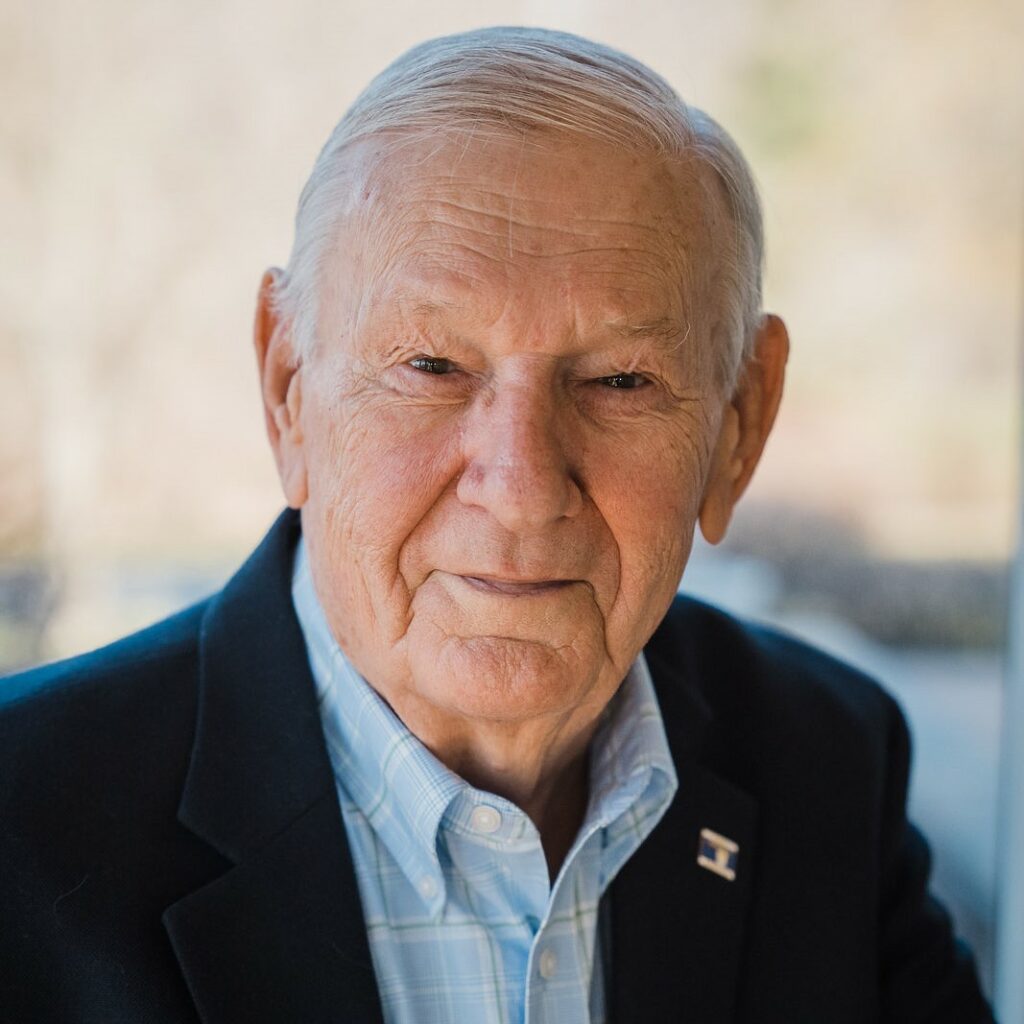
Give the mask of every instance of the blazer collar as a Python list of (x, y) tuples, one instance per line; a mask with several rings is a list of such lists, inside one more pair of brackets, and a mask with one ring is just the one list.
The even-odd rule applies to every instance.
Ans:
[(304, 642), (290, 600), (291, 556), (300, 531), (298, 514), (286, 510), (245, 565), (211, 603), (203, 619), (200, 638), (199, 710), (192, 758), (179, 809), (179, 821), (235, 864), (219, 877), (167, 909), (163, 920), (203, 1023), (306, 1021), (378, 1022), (382, 1019), (358, 892), (320, 722)]
[(283, 512), (261, 544), (210, 605), (201, 624), (199, 708), (196, 737), (179, 815), (181, 821), (230, 859), (237, 862), (261, 847), (333, 787), (304, 641), (290, 601), (291, 557), (300, 534), (299, 515), (290, 510)]

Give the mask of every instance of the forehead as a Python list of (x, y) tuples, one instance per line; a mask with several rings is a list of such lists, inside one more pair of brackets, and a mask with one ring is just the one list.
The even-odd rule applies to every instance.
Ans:
[(701, 297), (709, 241), (717, 211), (697, 167), (584, 139), (535, 132), (521, 137), (419, 139), (363, 143), (355, 155), (351, 213), (343, 216), (332, 274), (356, 284), (362, 309), (447, 310), (489, 318), (526, 294), (553, 307), (569, 305), (607, 321), (677, 316), (689, 320)]

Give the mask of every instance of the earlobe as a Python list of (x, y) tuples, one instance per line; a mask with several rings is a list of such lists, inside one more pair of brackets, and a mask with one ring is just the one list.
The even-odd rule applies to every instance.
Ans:
[(731, 518), (734, 503), (732, 497), (743, 466), (738, 450), (740, 441), (740, 422), (737, 410), (731, 403), (724, 410), (700, 507), (698, 519), (701, 532), (708, 544), (718, 544), (725, 537)]
[(279, 287), (284, 272), (271, 268), (264, 274), (259, 291), (254, 327), (254, 343), (258, 364), (267, 433), (273, 451), (286, 501), (292, 508), (300, 508), (309, 497), (301, 421), (301, 363), (293, 349), (290, 325), (279, 321), (274, 299), (275, 292)]
[(768, 313), (763, 319), (755, 339), (754, 350), (733, 396), (726, 408), (699, 515), (701, 532), (709, 543), (717, 544), (725, 537), (734, 509), (750, 482), (775, 421), (782, 396), (786, 364), (789, 352), (789, 339), (784, 323), (779, 317)]
[(277, 407), (282, 425), (280, 436), (278, 459), (279, 472), (287, 503), (291, 508), (300, 509), (308, 499), (308, 483), (305, 456), (304, 435), (301, 418), (302, 384), (301, 366), (295, 368), (290, 377), (284, 402)]
[(720, 543), (726, 535), (731, 517), (731, 507), (717, 495), (707, 495), (702, 503), (698, 520), (701, 532), (704, 538), (709, 544), (716, 545)]

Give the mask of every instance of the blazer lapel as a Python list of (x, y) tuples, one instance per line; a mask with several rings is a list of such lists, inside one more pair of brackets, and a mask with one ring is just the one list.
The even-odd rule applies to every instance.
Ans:
[(168, 908), (163, 920), (203, 1024), (335, 1021), (380, 1022), (382, 1017), (357, 886), (323, 736), (303, 639), (290, 602), (291, 555), (299, 532), (298, 515), (286, 511), (251, 558), (212, 603), (204, 619), (200, 645), (200, 707), (192, 759), (178, 819), (234, 864), (221, 876)]
[[(233, 865), (222, 875), (168, 908), (163, 921), (203, 1024), (345, 1021), (354, 1024), (380, 1024), (382, 1016), (356, 881), (323, 736), (303, 639), (290, 602), (291, 557), (299, 530), (298, 514), (285, 512), (256, 552), (211, 604), (204, 619), (200, 648), (200, 707), (192, 759), (179, 811), (179, 821), (218, 850)], [(697, 689), (686, 682), (685, 653), (668, 649), (661, 630), (646, 650), (680, 777), (680, 790), (662, 821), (610, 887), (612, 963), (607, 999), (615, 1024), (676, 1022), (683, 1012), (689, 1024), (727, 1024), (732, 1018), (753, 864), (756, 802), (714, 770), (712, 757), (700, 756), (712, 715)], [(697, 864), (701, 830), (710, 829), (739, 846), (734, 882)]]
[[(709, 706), (687, 677), (685, 661), (665, 650), (657, 635), (645, 652), (654, 679), (680, 781), (677, 795), (661, 822), (626, 865), (611, 887), (611, 983), (607, 986), (613, 1024), (667, 1024), (684, 1019), (690, 1024), (726, 1024), (733, 1020), (747, 907), (752, 886), (757, 802), (714, 770), (709, 740), (713, 722)], [(702, 851), (707, 856), (719, 842), (719, 836), (739, 848), (727, 865), (736, 872), (732, 881), (697, 860)], [(702, 841), (704, 829), (715, 835)]]

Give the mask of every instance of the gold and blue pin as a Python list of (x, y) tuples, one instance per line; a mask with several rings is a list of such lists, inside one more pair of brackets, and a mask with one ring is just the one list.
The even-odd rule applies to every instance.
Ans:
[(704, 828), (700, 833), (697, 862), (702, 867), (729, 881), (735, 881), (739, 846), (732, 840), (710, 829)]

